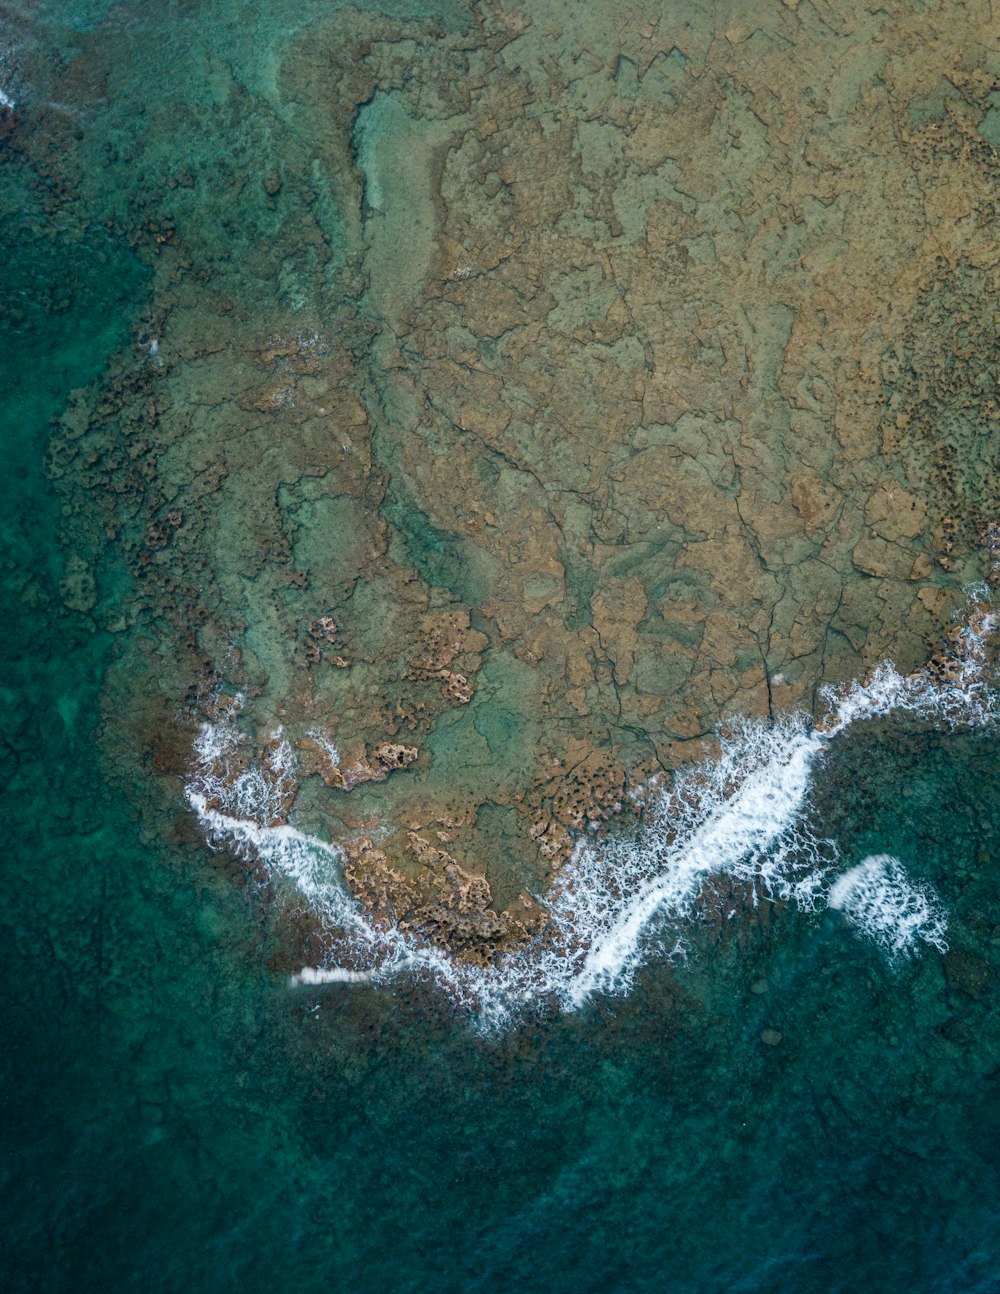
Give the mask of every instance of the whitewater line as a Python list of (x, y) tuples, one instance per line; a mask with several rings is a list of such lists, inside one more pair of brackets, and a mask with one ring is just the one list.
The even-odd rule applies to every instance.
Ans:
[[(952, 660), (953, 679), (942, 687), (926, 669), (903, 677), (888, 661), (876, 667), (866, 683), (853, 682), (844, 689), (826, 688), (822, 695), (835, 707), (817, 727), (790, 726), (783, 742), (781, 724), (771, 727), (772, 751), (764, 766), (753, 768), (731, 796), (716, 802), (680, 848), (668, 846), (661, 874), (644, 884), (590, 947), (569, 992), (570, 1003), (579, 1006), (595, 991), (627, 983), (639, 960), (644, 933), (660, 911), (684, 917), (703, 878), (722, 870), (743, 879), (762, 879), (782, 897), (789, 897), (791, 876), (781, 876), (781, 858), (773, 859), (768, 877), (767, 855), (783, 844), (811, 852), (820, 842), (794, 838), (793, 830), (806, 805), (814, 764), (826, 744), (857, 722), (901, 712), (949, 723), (984, 724), (995, 715), (995, 699), (984, 684), (985, 640), (997, 631), (996, 616), (984, 611), (958, 632), (959, 655)], [(880, 855), (878, 881), (872, 868), (858, 875), (852, 903), (843, 902), (854, 925), (898, 956), (919, 939), (941, 948), (945, 926), (932, 901), (908, 886), (897, 859), (893, 869)], [(814, 870), (794, 895), (802, 906), (813, 906), (815, 888), (823, 877)], [(731, 762), (725, 747), (713, 769), (716, 781)], [(670, 798), (661, 807), (661, 819), (670, 817)], [(897, 934), (889, 933), (894, 913)], [(871, 913), (860, 915), (864, 904)], [(823, 842), (834, 853), (832, 842)]]
[[(823, 746), (820, 735), (794, 731), (789, 741), (768, 763), (749, 774), (732, 797), (714, 804), (696, 833), (668, 849), (666, 870), (644, 885), (609, 930), (591, 946), (570, 989), (570, 1001), (578, 1007), (599, 987), (611, 988), (634, 963), (646, 928), (658, 911), (665, 908), (680, 915), (689, 909), (706, 877), (725, 868), (747, 872), (779, 842), (801, 811), (809, 788), (811, 765)], [(661, 807), (669, 813), (669, 796)]]
[(848, 922), (892, 957), (905, 956), (922, 943), (944, 949), (946, 922), (931, 893), (909, 884), (898, 858), (874, 855), (826, 886), (838, 856), (834, 843), (814, 837), (804, 817), (815, 765), (831, 741), (855, 723), (900, 712), (950, 725), (983, 725), (996, 717), (996, 698), (985, 682), (986, 639), (997, 630), (993, 612), (980, 605), (951, 639), (955, 651), (944, 662), (903, 677), (889, 662), (876, 667), (866, 682), (821, 692), (830, 710), (814, 727), (803, 713), (787, 715), (775, 722), (743, 720), (721, 738), (719, 755), (675, 776), (670, 791), (646, 790), (643, 819), (634, 835), (580, 842), (548, 897), (548, 941), (507, 953), (487, 968), (463, 963), (407, 931), (376, 926), (342, 882), (342, 850), (281, 821), (295, 790), (295, 755), (279, 729), (263, 759), (248, 763), (238, 752), (245, 739), (234, 724), (240, 701), (223, 721), (201, 726), (186, 794), (211, 843), (257, 859), (295, 884), (333, 936), (357, 969), (340, 966), (304, 967), (292, 983), (379, 983), (402, 972), (428, 974), (470, 1005), (484, 1028), (501, 1025), (526, 1004), (548, 1000), (568, 1011), (579, 1007), (598, 991), (625, 993), (667, 919), (675, 924), (691, 915), (706, 879), (717, 874), (757, 886), (770, 897), (789, 899), (808, 910), (825, 904), (841, 911)]

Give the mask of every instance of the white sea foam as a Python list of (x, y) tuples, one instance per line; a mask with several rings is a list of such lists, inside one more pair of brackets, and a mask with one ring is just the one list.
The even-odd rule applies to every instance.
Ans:
[(376, 922), (362, 910), (343, 884), (340, 849), (279, 820), (293, 788), (293, 755), (280, 731), (272, 734), (266, 758), (248, 762), (234, 717), (203, 727), (195, 744), (195, 758), (186, 794), (211, 843), (265, 864), (271, 876), (291, 883), (330, 932), (328, 965), (301, 971), (296, 983), (380, 981), (403, 972), (430, 976), (471, 1007), (483, 1028), (501, 1025), (528, 1003), (547, 1002), (572, 1011), (596, 992), (625, 992), (650, 951), (674, 952), (706, 882), (714, 876), (750, 883), (750, 889), (812, 909), (828, 903), (894, 958), (923, 944), (944, 948), (946, 919), (931, 893), (909, 883), (898, 860), (884, 854), (867, 859), (829, 884), (837, 859), (836, 845), (815, 836), (808, 822), (808, 799), (813, 773), (829, 744), (854, 723), (899, 712), (949, 726), (987, 724), (996, 715), (996, 699), (986, 680), (986, 639), (997, 631), (995, 617), (981, 606), (955, 636), (946, 671), (932, 667), (904, 677), (889, 664), (880, 665), (866, 682), (827, 692), (828, 714), (815, 728), (800, 714), (773, 723), (744, 720), (721, 738), (719, 756), (676, 777), (670, 789), (646, 788), (639, 825), (633, 832), (581, 843), (545, 902), (550, 920), (546, 935), (529, 948), (504, 955), (492, 967), (467, 966), (409, 932)]
[(318, 727), (313, 727), (308, 730), (306, 735), (323, 751), (332, 767), (337, 768), (340, 763), (340, 757), (338, 749), (328, 736)]
[(278, 779), (284, 781), (294, 778), (297, 768), (297, 759), (289, 741), (285, 736), (283, 730), (279, 727), (270, 733), (270, 744), (268, 750), (268, 764)]
[[(289, 881), (330, 929), (339, 931), (346, 937), (353, 955), (373, 961), (365, 970), (384, 970), (402, 954), (398, 932), (392, 929), (384, 933), (368, 921), (344, 887), (341, 875), (342, 854), (337, 846), (309, 835), (288, 824), (266, 825), (252, 818), (234, 817), (215, 808), (204, 792), (192, 785), (187, 788), (187, 800), (202, 824), (210, 841), (242, 858), (263, 861), (272, 877), (282, 877)], [(268, 792), (260, 799), (258, 811), (263, 817), (272, 802), (272, 793)]]
[(215, 723), (203, 723), (194, 744), (195, 759), (188, 785), (189, 800), (192, 791), (200, 794), (208, 805), (216, 806), (224, 821), (266, 825), (282, 818), (282, 809), (295, 789), (295, 754), (280, 729), (273, 731), (265, 759), (255, 761), (244, 758), (245, 739), (236, 724), (236, 716), (244, 703), (241, 695), (234, 700), (228, 716)]
[(335, 983), (372, 983), (375, 977), (372, 971), (353, 971), (338, 967), (327, 969), (315, 967), (303, 967), (301, 971), (291, 976), (289, 981), (293, 985), (301, 984), (314, 986)]
[(20, 60), (17, 58), (19, 47), (5, 42), (0, 48), (0, 110), (13, 113), (17, 107), (17, 100), (11, 88), (11, 82), (17, 80), (16, 72), (12, 70)]
[(720, 757), (677, 779), (674, 790), (657, 796), (636, 839), (620, 838), (583, 848), (575, 860), (556, 909), (586, 929), (588, 948), (568, 990), (569, 1002), (578, 1006), (596, 989), (626, 990), (658, 918), (667, 915), (675, 920), (688, 916), (705, 880), (716, 872), (761, 884), (768, 893), (814, 907), (819, 892), (829, 846), (813, 837), (801, 820), (814, 764), (825, 740), (807, 727), (804, 718), (796, 716), (772, 726), (744, 722), (734, 735), (723, 739)]
[(832, 909), (840, 910), (855, 927), (879, 946), (893, 959), (913, 955), (921, 942), (946, 952), (946, 919), (935, 897), (927, 890), (909, 881), (898, 858), (887, 854), (871, 855), (838, 878), (829, 891), (828, 902)]

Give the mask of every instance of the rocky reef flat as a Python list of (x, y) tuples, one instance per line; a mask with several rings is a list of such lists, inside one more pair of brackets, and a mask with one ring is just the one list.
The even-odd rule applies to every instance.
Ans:
[[(223, 27), (182, 84), (162, 85), (114, 56), (100, 29), (76, 33), (74, 57), (25, 67), (37, 89), (4, 118), (3, 166), (33, 176), (49, 215), (71, 229), (96, 218), (147, 266), (152, 287), (129, 344), (97, 383), (75, 390), (53, 436), (48, 469), (63, 498), (64, 604), (118, 638), (118, 659), (105, 687), (104, 749), (120, 767), (145, 767), (185, 832), (177, 779), (187, 774), (198, 729), (239, 707), (246, 768), (288, 744), (288, 792), (276, 812), (343, 847), (347, 883), (378, 920), (402, 919), (461, 955), (484, 960), (537, 930), (536, 900), (578, 841), (620, 814), (636, 787), (711, 751), (720, 721), (816, 708), (819, 687), (859, 677), (885, 657), (905, 673), (925, 661), (974, 580), (989, 576), (1000, 536), (996, 400), (1000, 61), (986, 5), (855, 2), (591, 5), (538, 1), (403, 19), (343, 8), (248, 34)], [(142, 58), (182, 37), (163, 20), (146, 17)], [(102, 123), (93, 135), (75, 130), (71, 101)]]

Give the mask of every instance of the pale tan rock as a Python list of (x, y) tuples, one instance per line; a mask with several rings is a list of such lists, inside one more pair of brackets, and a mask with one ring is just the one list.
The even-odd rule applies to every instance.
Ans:
[(882, 537), (873, 530), (867, 530), (852, 552), (852, 560), (857, 569), (868, 575), (901, 579), (910, 579), (914, 566), (914, 555), (912, 551)]
[(372, 756), (373, 762), (387, 773), (405, 768), (416, 760), (419, 754), (417, 747), (391, 742), (378, 743), (373, 749)]
[(465, 431), (481, 434), (494, 441), (510, 425), (511, 413), (501, 402), (488, 407), (476, 407), (470, 404), (463, 404), (459, 410), (458, 425)]
[(925, 533), (927, 525), (927, 509), (926, 504), (906, 491), (894, 481), (886, 479), (870, 497), (866, 505), (866, 519), (870, 527), (882, 537), (892, 542), (911, 540)]
[(810, 534), (827, 526), (834, 520), (843, 497), (837, 489), (812, 472), (794, 474), (789, 480), (791, 502), (801, 518), (806, 533)]
[[(338, 769), (318, 745), (301, 747), (302, 771), (340, 789), (389, 776), (375, 752), (403, 740), (420, 750), (445, 713), (463, 738), (433, 771), (455, 794), (420, 788), (416, 773), (385, 788), (384, 850), (367, 850), (381, 920), (405, 894), (412, 911), (455, 910), (404, 842), (410, 823), (470, 877), (484, 865), (477, 815), (501, 803), (546, 826), (530, 843), (540, 875), (565, 854), (576, 832), (614, 812), (644, 742), (670, 767), (702, 752), (720, 716), (809, 703), (819, 682), (842, 681), (888, 653), (903, 669), (959, 603), (961, 584), (993, 561), (985, 530), (998, 514), (997, 468), (980, 449), (1000, 424), (1000, 403), (982, 360), (996, 349), (998, 175), (981, 129), (993, 82), (970, 54), (994, 39), (986, 9), (895, 5), (886, 23), (859, 7), (816, 8), (752, 0), (739, 7), (702, 5), (683, 29), (627, 2), (609, 23), (582, 8), (572, 42), (560, 6), (532, 6), (530, 16), (483, 10), (473, 28), (427, 41), (423, 28), (351, 10), (293, 40), (275, 85), (306, 121), (327, 123), (306, 145), (275, 118), (282, 220), (266, 247), (247, 246), (245, 274), (213, 271), (194, 224), (144, 228), (145, 245), (160, 267), (149, 317), (162, 368), (146, 350), (78, 400), (54, 436), (52, 474), (139, 576), (134, 622), (159, 624), (184, 648), (154, 658), (121, 626), (135, 676), (153, 678), (177, 711), (206, 659), (221, 671), (253, 627), (240, 683), (260, 732), (337, 715), (345, 754)], [(401, 214), (423, 213), (411, 241), (383, 237), (396, 212), (368, 213), (350, 128), (359, 106), (390, 95), (404, 135), (383, 141)], [(492, 707), (509, 717), (523, 760), (486, 758), (479, 730)], [(317, 216), (317, 170), (342, 218), (347, 262), (335, 266)], [(372, 830), (350, 796), (336, 796), (338, 829)], [(143, 551), (115, 517), (116, 499), (133, 509)], [(307, 630), (330, 610), (337, 640)], [(84, 610), (94, 595), (83, 580), (67, 594)], [(474, 689), (488, 648), (492, 687)], [(68, 546), (84, 531), (70, 512), (65, 521)], [(550, 777), (546, 757), (572, 756)]]

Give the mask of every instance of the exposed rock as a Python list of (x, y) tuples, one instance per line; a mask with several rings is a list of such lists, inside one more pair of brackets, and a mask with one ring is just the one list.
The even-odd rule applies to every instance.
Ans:
[(622, 808), (626, 779), (623, 771), (599, 752), (589, 751), (581, 745), (570, 746), (565, 759), (559, 761), (549, 780), (537, 789), (544, 799), (549, 801), (553, 820), (571, 831), (580, 832), (588, 826), (604, 821)]
[(384, 742), (376, 745), (373, 750), (373, 760), (386, 774), (406, 767), (415, 761), (419, 753), (416, 747), (404, 745), (399, 743)]
[(814, 472), (799, 473), (792, 476), (789, 481), (791, 502), (801, 517), (806, 533), (811, 535), (815, 531), (824, 529), (835, 521), (839, 509), (843, 506), (844, 496), (834, 487)]
[[(92, 571), (124, 566), (137, 583), (128, 618), (115, 624), (133, 671), (178, 707), (207, 662), (245, 692), (260, 730), (308, 731), (320, 716), (337, 716), (340, 763), (313, 737), (300, 741), (301, 774), (340, 790), (383, 781), (436, 739), (434, 776), (450, 787), (453, 839), (428, 838), (419, 768), (387, 790), (385, 850), (362, 851), (382, 879), (377, 911), (427, 871), (408, 903), (480, 922), (485, 943), (504, 937), (477, 880), (483, 846), (472, 825), (484, 803), (516, 806), (539, 878), (568, 856), (575, 839), (617, 814), (650, 752), (669, 770), (705, 751), (720, 718), (810, 703), (820, 684), (856, 677), (885, 656), (912, 670), (973, 577), (990, 571), (998, 549), (996, 242), (1000, 162), (977, 126), (992, 105), (993, 82), (975, 58), (994, 36), (986, 14), (899, 5), (879, 28), (878, 59), (857, 60), (860, 26), (804, 21), (802, 8), (754, 0), (736, 13), (704, 5), (683, 33), (630, 4), (576, 41), (559, 6), (483, 13), (460, 35), (347, 9), (292, 40), (272, 82), (275, 97), (296, 105), (295, 124), (247, 89), (272, 152), (231, 158), (218, 145), (217, 114), (150, 103), (143, 137), (131, 141), (134, 192), (43, 121), (23, 145), (54, 195), (76, 189), (129, 233), (155, 273), (150, 304), (130, 347), (92, 391), (76, 393), (53, 438), (49, 467), (64, 501), (65, 603), (88, 614), (99, 606)], [(95, 42), (53, 76), (56, 101), (73, 102), (71, 76), (103, 84), (116, 73)], [(413, 822), (433, 849), (447, 843), (455, 873), (419, 861), (405, 837)], [(943, 680), (962, 670), (964, 644), (955, 640), (930, 665)], [(847, 101), (822, 92), (836, 66), (855, 68)], [(360, 812), (338, 795), (334, 814), (360, 832)], [(160, 160), (156, 131), (184, 146)], [(203, 157), (217, 159), (212, 186), (200, 182)]]
[(345, 879), (352, 890), (380, 922), (398, 921), (403, 929), (413, 931), (462, 958), (483, 962), (539, 931), (546, 917), (536, 902), (523, 892), (502, 914), (493, 909), (491, 888), (484, 874), (464, 869), (450, 853), (414, 831), (406, 835), (405, 856), (419, 869), (415, 872), (391, 866), (384, 851), (375, 847), (370, 838), (363, 837), (346, 847)]

